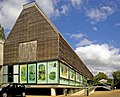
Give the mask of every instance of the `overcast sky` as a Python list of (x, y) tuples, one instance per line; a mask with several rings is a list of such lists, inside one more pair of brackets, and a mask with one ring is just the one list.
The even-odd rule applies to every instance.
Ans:
[[(57, 28), (73, 48), (86, 65), (94, 75), (98, 73), (98, 72), (102, 72), (106, 73), (109, 77), (112, 77), (112, 72), (120, 69), (120, 0), (36, 0), (37, 3), (51, 20)], [(27, 3), (33, 1), (31, 0), (0, 0), (0, 22), (5, 29), (5, 33), (7, 37), (22, 9), (23, 5)]]

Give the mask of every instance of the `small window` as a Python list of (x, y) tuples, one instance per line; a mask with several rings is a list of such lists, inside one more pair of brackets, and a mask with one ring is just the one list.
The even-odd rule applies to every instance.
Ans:
[(3, 74), (8, 74), (8, 66), (6, 65), (7, 66), (3, 66)]
[(14, 74), (19, 74), (19, 66), (18, 65), (14, 65)]
[(7, 83), (8, 81), (8, 75), (3, 75), (3, 83)]
[(19, 76), (18, 75), (14, 75), (13, 78), (14, 83), (18, 83), (19, 82), (18, 79), (19, 81)]

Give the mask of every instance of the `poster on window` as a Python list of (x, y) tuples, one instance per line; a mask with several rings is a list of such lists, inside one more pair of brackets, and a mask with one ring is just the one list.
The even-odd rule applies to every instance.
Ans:
[(20, 83), (27, 83), (27, 65), (20, 65)]
[(36, 64), (28, 64), (28, 83), (36, 83)]
[(75, 80), (75, 71), (71, 69), (70, 70), (70, 80)]
[(68, 79), (68, 67), (62, 63), (60, 63), (60, 77)]
[(58, 62), (56, 61), (51, 61), (53, 62), (48, 62), (48, 83), (54, 83), (52, 84), (57, 83), (58, 83)]
[(45, 62), (41, 62), (43, 63), (37, 63), (37, 82), (38, 84), (47, 83), (47, 63)]

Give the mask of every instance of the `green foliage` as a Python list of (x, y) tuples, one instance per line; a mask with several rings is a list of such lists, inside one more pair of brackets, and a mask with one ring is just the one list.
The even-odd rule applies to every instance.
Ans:
[(108, 80), (108, 76), (104, 73), (103, 72), (99, 72), (96, 76), (94, 76), (93, 80), (95, 84), (99, 83), (100, 80), (104, 79)]
[(112, 77), (113, 75), (114, 81), (115, 86), (120, 80), (120, 70), (113, 72)]
[(112, 78), (108, 78), (107, 84), (113, 86), (113, 79)]
[(0, 39), (5, 40), (5, 36), (3, 26), (2, 28), (0, 24)]

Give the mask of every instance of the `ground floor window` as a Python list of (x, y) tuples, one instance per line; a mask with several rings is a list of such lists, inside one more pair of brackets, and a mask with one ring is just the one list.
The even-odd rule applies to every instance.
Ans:
[(48, 61), (44, 62), (39, 62), (18, 64), (8, 65), (4, 65), (3, 68), (3, 82), (5, 82), (6, 83), (11, 81), (10, 77), (11, 78), (12, 78), (14, 83), (32, 84), (53, 84), (68, 85), (81, 86), (87, 83), (86, 78), (82, 75), (75, 69), (69, 65), (60, 61)]

